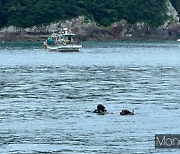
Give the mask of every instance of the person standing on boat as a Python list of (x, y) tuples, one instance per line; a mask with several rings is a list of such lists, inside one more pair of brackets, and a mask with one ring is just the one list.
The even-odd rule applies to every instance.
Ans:
[(72, 33), (72, 30), (70, 29), (67, 31), (70, 33)]
[(46, 39), (43, 43), (43, 47), (46, 51), (47, 47)]

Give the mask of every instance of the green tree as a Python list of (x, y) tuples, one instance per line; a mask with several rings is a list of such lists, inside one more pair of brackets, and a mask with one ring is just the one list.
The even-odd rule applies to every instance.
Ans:
[[(90, 0), (92, 1), (86, 0), (27, 0), (0, 0), (0, 27), (10, 25), (21, 27), (30, 27), (36, 25), (46, 24), (60, 20), (64, 20), (76, 17), (83, 15), (87, 17), (95, 20), (99, 25), (108, 26), (115, 22), (119, 21), (122, 19), (126, 19), (130, 23), (145, 22), (154, 27), (159, 25), (163, 23), (167, 18), (166, 13), (166, 0), (122, 0)], [(180, 0), (172, 0), (174, 5), (178, 8), (180, 7)]]
[(7, 5), (5, 0), (0, 0), (0, 27), (3, 27), (1, 26), (6, 25), (8, 21), (7, 16), (7, 9), (6, 5)]

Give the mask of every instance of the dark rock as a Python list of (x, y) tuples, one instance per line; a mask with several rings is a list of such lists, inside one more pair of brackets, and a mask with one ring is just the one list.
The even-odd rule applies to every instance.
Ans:
[[(157, 40), (155, 39), (164, 40), (176, 40), (180, 38), (180, 23), (174, 23), (167, 26), (161, 26), (157, 28), (150, 28), (147, 24), (143, 23), (129, 24), (124, 20), (122, 20), (119, 22), (114, 24), (110, 27), (102, 27), (98, 26), (94, 23), (85, 23), (83, 22), (83, 18), (82, 17), (80, 18), (71, 22), (66, 22), (71, 25), (72, 32), (73, 31), (76, 35), (75, 40), (81, 41), (92, 40)], [(67, 25), (64, 22), (61, 26), (60, 22), (59, 24), (50, 25), (49, 27), (38, 27), (40, 28), (35, 27), (23, 29), (21, 28), (19, 29), (12, 26), (10, 26), (10, 28), (0, 30), (0, 41), (25, 41), (29, 40), (36, 41), (44, 41), (52, 32), (55, 28), (57, 32), (61, 29)]]

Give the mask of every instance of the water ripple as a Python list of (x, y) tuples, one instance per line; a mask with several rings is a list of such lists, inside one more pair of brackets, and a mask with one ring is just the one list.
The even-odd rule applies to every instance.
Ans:
[[(0, 153), (120, 153), (161, 153), (178, 152), (175, 150), (164, 150), (154, 149), (154, 135), (157, 133), (175, 133), (179, 132), (179, 128), (180, 86), (180, 65), (134, 65), (130, 63), (126, 65), (70, 65), (8, 65), (0, 66), (0, 139)], [(93, 111), (99, 103), (105, 104), (109, 114), (103, 116), (97, 115), (86, 111)], [(119, 113), (122, 108), (128, 108), (135, 111), (135, 116), (120, 116)], [(119, 62), (116, 58), (116, 64)]]

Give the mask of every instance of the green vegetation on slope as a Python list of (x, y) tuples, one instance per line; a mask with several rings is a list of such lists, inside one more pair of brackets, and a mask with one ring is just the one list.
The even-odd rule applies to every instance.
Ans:
[(131, 23), (142, 22), (146, 22), (153, 27), (161, 24), (167, 19), (166, 12), (167, 8), (166, 7), (166, 0), (7, 0), (0, 0), (0, 27), (12, 25), (19, 27), (29, 27), (37, 25), (46, 24), (57, 21), (61, 20), (68, 19), (82, 15), (95, 20), (99, 24), (104, 26), (108, 26), (115, 22), (122, 20), (120, 19), (124, 19)]

